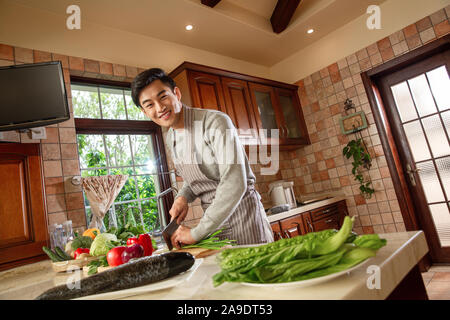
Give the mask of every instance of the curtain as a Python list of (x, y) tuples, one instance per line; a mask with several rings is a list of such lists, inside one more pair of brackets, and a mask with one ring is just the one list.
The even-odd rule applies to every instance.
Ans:
[(83, 189), (91, 207), (92, 217), (88, 228), (97, 228), (101, 230), (103, 225), (103, 219), (124, 185), (128, 178), (128, 175), (107, 175), (103, 176), (93, 176), (82, 178), (82, 183)]

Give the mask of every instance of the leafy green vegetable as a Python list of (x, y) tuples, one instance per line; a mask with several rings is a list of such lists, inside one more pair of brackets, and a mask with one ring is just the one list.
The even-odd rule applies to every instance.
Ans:
[(97, 256), (106, 255), (108, 251), (109, 251), (111, 247), (110, 245), (110, 241), (117, 241), (117, 239), (116, 235), (108, 233), (100, 233), (94, 240), (90, 248), (90, 254), (94, 256)]
[(125, 245), (128, 238), (132, 237), (136, 237), (142, 234), (146, 233), (144, 226), (135, 224), (134, 226), (132, 222), (129, 222), (124, 226), (120, 228), (114, 227), (109, 228), (106, 233), (114, 234), (117, 238), (119, 242), (120, 240), (121, 245)]
[(304, 249), (308, 256), (312, 248), (312, 243), (325, 240), (337, 233), (339, 231), (332, 229), (329, 229), (318, 232), (312, 232), (305, 235), (299, 236), (292, 238), (278, 240), (278, 241), (263, 245), (254, 247), (240, 248), (234, 248), (226, 249), (217, 256), (222, 268), (226, 268), (227, 265), (232, 265), (241, 263), (240, 260), (247, 260), (259, 256), (263, 256), (275, 253), (287, 247), (301, 245)]
[(375, 250), (377, 250), (382, 247), (386, 245), (386, 240), (384, 239), (380, 239), (378, 235), (379, 234), (364, 234), (366, 235), (361, 235), (357, 236), (353, 243), (359, 247), (369, 248)]
[(310, 271), (334, 265), (338, 263), (348, 249), (345, 246), (333, 253), (309, 259), (295, 259), (282, 263), (271, 263), (261, 264), (261, 266), (242, 269), (237, 272), (223, 271), (213, 276), (213, 285), (217, 286), (225, 281), (234, 282), (272, 283), (295, 281), (298, 276)]
[(311, 252), (311, 256), (319, 255), (323, 255), (334, 252), (343, 245), (351, 233), (355, 217), (350, 218), (349, 216), (345, 216), (343, 224), (340, 230), (335, 234), (322, 242), (315, 243)]
[(106, 267), (108, 266), (108, 262), (107, 261), (106, 256), (101, 256), (98, 260), (94, 260), (90, 262), (89, 262), (87, 266), (89, 267), (88, 271), (88, 275), (96, 274), (98, 271), (98, 267)]
[(71, 246), (73, 250), (75, 250), (79, 248), (90, 248), (91, 245), (93, 241), (92, 238), (85, 236), (78, 236), (72, 241)]
[(197, 244), (187, 245), (186, 245), (181, 248), (202, 248), (207, 249), (218, 250), (227, 245), (232, 245), (235, 240), (231, 240), (227, 239), (221, 240), (217, 237), (214, 237), (223, 231), (222, 229), (215, 232), (208, 237), (196, 243)]
[(213, 285), (217, 286), (226, 281), (235, 282), (277, 283), (304, 280), (322, 276), (345, 270), (360, 263), (370, 257), (375, 256), (378, 249), (386, 245), (386, 239), (381, 239), (376, 235), (358, 235), (351, 231), (354, 219), (346, 216), (340, 231), (330, 229), (319, 232), (314, 232), (293, 238), (280, 240), (272, 243), (255, 247), (243, 248), (233, 248), (222, 251), (217, 257), (222, 271), (213, 276)]

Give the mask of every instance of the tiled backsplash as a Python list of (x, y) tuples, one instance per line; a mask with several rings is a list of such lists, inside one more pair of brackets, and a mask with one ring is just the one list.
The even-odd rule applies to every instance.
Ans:
[[(303, 112), (312, 144), (296, 151), (287, 156), (291, 158), (292, 164), (288, 169), (281, 168), (282, 177), (295, 183), (295, 191), (297, 195), (307, 195), (341, 188), (345, 194), (350, 216), (356, 215), (355, 232), (374, 233), (404, 231), (405, 227), (390, 175), (386, 160), (360, 73), (401, 55), (449, 33), (450, 5), (393, 34), (313, 74), (297, 82)], [(369, 127), (361, 132), (365, 143), (373, 159), (372, 167), (368, 172), (372, 181), (375, 192), (371, 199), (364, 199), (359, 192), (359, 185), (351, 173), (352, 163), (342, 155), (342, 150), (355, 134), (342, 135), (338, 119), (345, 115), (344, 103), (347, 98), (352, 100), (358, 111), (365, 111)]]
[[(341, 190), (345, 193), (350, 215), (358, 215), (354, 231), (369, 233), (404, 231), (405, 228), (393, 187), (386, 161), (365, 91), (359, 73), (405, 53), (450, 32), (449, 23), (449, 6), (389, 36), (297, 82), (302, 106), (312, 144), (298, 150), (289, 152), (280, 152), (279, 161), (279, 172), (275, 175), (261, 175), (260, 165), (252, 165), (257, 180), (256, 187), (260, 193), (265, 207), (271, 206), (267, 188), (271, 182), (282, 179), (294, 182), (296, 195), (309, 195), (336, 190)], [(3, 141), (26, 143), (40, 143), (42, 155), (47, 209), (49, 224), (62, 222), (68, 219), (72, 220), (75, 228), (84, 229), (86, 225), (82, 191), (80, 186), (76, 186), (71, 183), (72, 177), (80, 174), (75, 127), (73, 118), (70, 85), (70, 75), (74, 75), (122, 81), (131, 81), (142, 69), (135, 67), (98, 61), (0, 44), (0, 66), (57, 60), (62, 62), (71, 115), (71, 120), (47, 127), (47, 139), (33, 140), (26, 134), (13, 131), (3, 133)], [(344, 102), (348, 97), (354, 102), (358, 110), (366, 112), (369, 128), (362, 131), (364, 139), (374, 159), (372, 168), (369, 172), (376, 192), (372, 198), (367, 200), (360, 196), (357, 183), (351, 174), (351, 163), (342, 156), (342, 150), (349, 140), (349, 136), (341, 135), (338, 119), (344, 115)], [(203, 213), (198, 200), (191, 205), (187, 219), (189, 225), (196, 225)], [(169, 153), (166, 147), (169, 169), (173, 168)], [(181, 187), (182, 183), (181, 179), (177, 178), (176, 184)]]

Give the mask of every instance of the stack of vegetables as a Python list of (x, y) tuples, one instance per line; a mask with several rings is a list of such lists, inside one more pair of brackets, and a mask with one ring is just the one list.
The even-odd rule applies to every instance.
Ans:
[(65, 246), (65, 251), (56, 246), (53, 250), (43, 246), (43, 251), (48, 255), (53, 262), (81, 259), (91, 257), (97, 257), (97, 259), (93, 259), (88, 264), (89, 269), (88, 274), (92, 274), (97, 273), (98, 267), (117, 266), (127, 262), (132, 259), (151, 255), (156, 247), (156, 244), (146, 232), (144, 227), (135, 223), (128, 223), (120, 228), (113, 227), (102, 233), (97, 229), (87, 229), (81, 236), (77, 235), (74, 240), (68, 242)]
[(284, 239), (264, 245), (253, 247), (245, 247), (225, 249), (217, 256), (222, 271), (213, 276), (213, 285), (216, 287), (225, 282), (274, 283), (281, 283), (305, 280), (323, 276), (346, 270), (361, 263), (367, 259), (376, 255), (377, 250), (386, 245), (386, 240), (379, 238), (378, 234), (356, 235), (352, 230), (354, 218), (346, 216), (340, 231), (330, 229), (318, 232), (314, 232), (288, 239)]

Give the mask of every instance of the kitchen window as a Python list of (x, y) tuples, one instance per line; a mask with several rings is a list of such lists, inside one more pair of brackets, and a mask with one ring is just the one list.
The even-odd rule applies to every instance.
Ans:
[[(132, 102), (130, 89), (128, 83), (89, 81), (83, 78), (71, 79), (71, 88), (73, 109), (76, 129), (81, 173), (82, 177), (104, 175), (125, 174), (129, 177), (103, 221), (105, 227), (115, 226), (120, 227), (131, 219), (145, 226), (148, 232), (157, 231), (161, 228), (156, 196), (170, 187), (170, 180), (162, 140), (161, 128), (148, 119)], [(173, 196), (169, 195), (161, 200), (161, 214), (167, 214), (173, 200)], [(91, 221), (91, 212), (89, 202), (84, 196), (87, 222)]]

